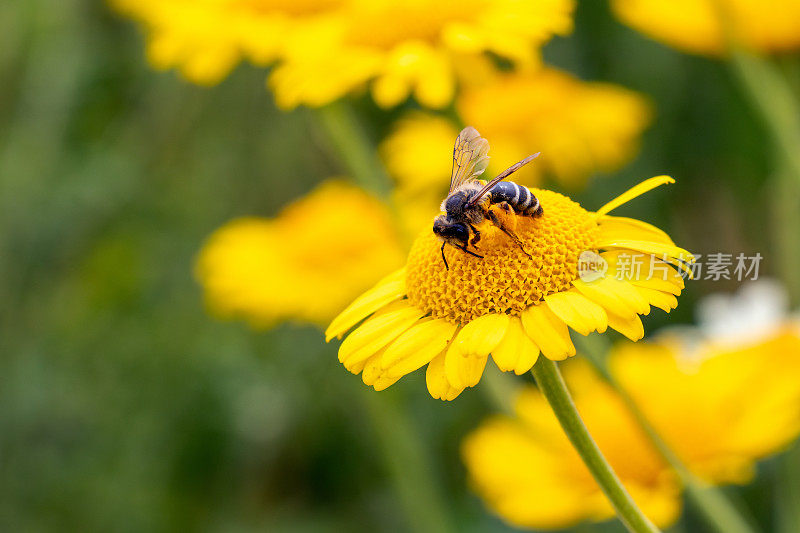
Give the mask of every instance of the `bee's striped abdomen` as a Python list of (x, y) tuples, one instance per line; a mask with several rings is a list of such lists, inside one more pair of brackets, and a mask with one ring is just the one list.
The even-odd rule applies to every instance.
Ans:
[(517, 213), (529, 215), (533, 216), (541, 214), (542, 210), (538, 200), (526, 187), (510, 181), (500, 181), (490, 190), (491, 199), (491, 203), (507, 202)]

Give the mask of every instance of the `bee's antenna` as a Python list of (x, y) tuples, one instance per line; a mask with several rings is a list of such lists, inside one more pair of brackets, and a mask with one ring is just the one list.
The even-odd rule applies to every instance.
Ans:
[(542, 153), (538, 152), (527, 157), (515, 164), (510, 167), (497, 176), (493, 181), (499, 181), (504, 179), (535, 159)]
[(444, 242), (442, 243), (441, 252), (442, 258), (444, 262), (447, 271), (448, 270), (449, 272), (449, 266), (444, 253), (444, 249), (446, 244), (446, 242)]

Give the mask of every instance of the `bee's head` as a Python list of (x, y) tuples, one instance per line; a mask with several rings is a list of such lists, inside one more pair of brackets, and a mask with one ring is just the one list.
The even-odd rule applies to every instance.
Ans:
[(443, 215), (441, 215), (434, 220), (433, 229), (433, 233), (446, 240), (455, 240), (462, 243), (466, 243), (470, 237), (469, 229), (466, 224), (452, 221), (450, 218)]

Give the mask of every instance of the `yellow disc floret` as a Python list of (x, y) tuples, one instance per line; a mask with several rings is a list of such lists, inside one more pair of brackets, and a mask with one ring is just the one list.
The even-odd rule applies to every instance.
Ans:
[(544, 211), (541, 217), (513, 216), (514, 231), (525, 248), (525, 252), (508, 236), (486, 221), (479, 228), (481, 235), (476, 251), (484, 258), (475, 257), (449, 245), (444, 248), (449, 270), (445, 268), (441, 255), (441, 240), (428, 228), (415, 241), (408, 258), (406, 281), (409, 303), (436, 318), (441, 318), (453, 323), (463, 324), (485, 315), (494, 313), (518, 315), (527, 308), (541, 302), (545, 296), (569, 289), (572, 281), (577, 278), (578, 259), (581, 252), (595, 249), (599, 229), (594, 216), (577, 203), (558, 193), (539, 189), (532, 189), (533, 194), (539, 199)]

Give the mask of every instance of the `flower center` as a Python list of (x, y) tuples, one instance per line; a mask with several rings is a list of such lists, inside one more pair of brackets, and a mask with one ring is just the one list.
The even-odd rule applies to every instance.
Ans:
[(537, 218), (511, 215), (506, 218), (506, 225), (516, 226), (513, 230), (522, 243), (530, 257), (510, 238), (492, 224), (485, 222), (478, 228), (481, 234), (476, 250), (483, 258), (477, 258), (449, 245), (444, 248), (449, 267), (447, 271), (441, 256), (441, 241), (429, 228), (417, 238), (410, 252), (407, 265), (407, 292), (410, 303), (437, 318), (443, 318), (451, 322), (464, 324), (478, 317), (492, 313), (518, 315), (526, 308), (539, 302), (547, 295), (569, 289), (573, 280), (578, 277), (578, 259), (581, 252), (594, 249), (599, 230), (593, 216), (577, 203), (562, 195), (548, 190), (531, 189), (543, 206), (544, 214)]

